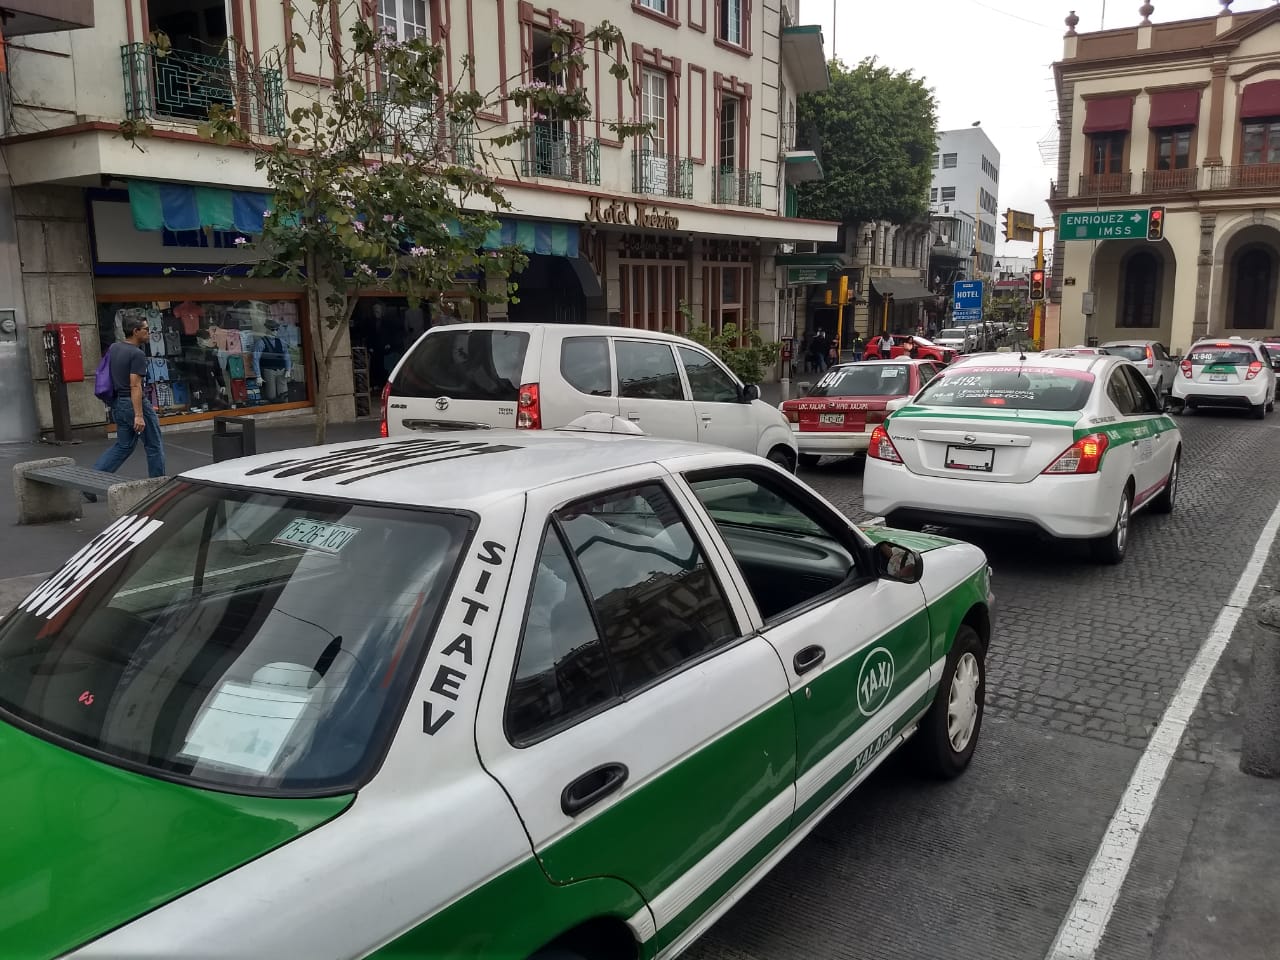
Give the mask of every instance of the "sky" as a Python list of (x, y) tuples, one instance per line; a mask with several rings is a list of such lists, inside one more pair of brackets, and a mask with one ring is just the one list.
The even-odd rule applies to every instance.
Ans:
[[(1039, 141), (1051, 136), (1056, 150), (1056, 101), (1051, 64), (1063, 56), (1064, 19), (1073, 8), (1080, 19), (1077, 32), (1137, 26), (1139, 0), (898, 0), (800, 0), (800, 23), (822, 25), (828, 55), (852, 64), (872, 55), (895, 69), (914, 69), (936, 93), (940, 130), (968, 127), (978, 120), (1001, 154), (999, 207), (1034, 212), (1040, 225), (1052, 223), (1046, 199), (1050, 181), (1056, 177), (1056, 163), (1043, 162)], [(1216, 15), (1222, 10), (1218, 0), (1154, 0), (1153, 24)], [(1035, 251), (1032, 243), (1006, 243), (998, 232), (996, 255), (1029, 256)], [(1245, 12), (1270, 7), (1275, 0), (1234, 0), (1232, 11)], [(836, 35), (832, 33), (833, 1), (835, 9)]]

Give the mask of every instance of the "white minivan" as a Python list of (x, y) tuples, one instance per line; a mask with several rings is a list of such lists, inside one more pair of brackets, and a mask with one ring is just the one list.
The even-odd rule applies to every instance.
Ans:
[(695, 342), (669, 334), (630, 328), (564, 324), (486, 323), (442, 325), (429, 329), (405, 354), (393, 371), (382, 397), (382, 435), (405, 435), (413, 432), (495, 428), (554, 429), (594, 411), (627, 419), (651, 436), (709, 443), (757, 454), (794, 472), (798, 452), (788, 421), (776, 408), (760, 400), (758, 386), (742, 384), (716, 357)]

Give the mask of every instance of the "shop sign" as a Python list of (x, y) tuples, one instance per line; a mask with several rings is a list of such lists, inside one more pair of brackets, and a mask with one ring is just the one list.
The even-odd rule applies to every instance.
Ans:
[(659, 210), (657, 206), (637, 201), (619, 201), (601, 197), (592, 196), (588, 198), (589, 206), (584, 218), (586, 222), (604, 224), (644, 227), (667, 230), (679, 230), (679, 219), (668, 210)]
[(793, 266), (787, 268), (787, 285), (817, 285), (827, 283), (830, 268), (825, 266)]

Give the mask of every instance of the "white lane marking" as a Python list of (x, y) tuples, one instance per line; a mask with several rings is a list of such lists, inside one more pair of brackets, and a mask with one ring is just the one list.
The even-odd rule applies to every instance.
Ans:
[(1107, 928), (1137, 848), (1169, 768), (1206, 685), (1228, 643), (1262, 573), (1280, 529), (1280, 505), (1277, 505), (1262, 531), (1237, 584), (1177, 690), (1133, 772), (1129, 782), (1047, 956), (1047, 960), (1093, 960)]

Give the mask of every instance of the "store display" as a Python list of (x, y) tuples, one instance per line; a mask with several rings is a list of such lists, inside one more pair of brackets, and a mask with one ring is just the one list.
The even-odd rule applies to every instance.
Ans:
[(104, 352), (114, 340), (123, 339), (123, 319), (132, 316), (147, 320), (150, 332), (145, 393), (161, 418), (288, 402), (304, 402), (310, 399), (305, 379), (298, 303), (294, 301), (217, 301), (177, 300), (99, 304), (99, 328)]

